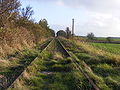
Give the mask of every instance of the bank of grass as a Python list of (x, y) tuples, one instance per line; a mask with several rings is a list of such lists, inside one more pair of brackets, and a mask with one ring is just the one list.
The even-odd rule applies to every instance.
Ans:
[(85, 89), (89, 89), (91, 86), (88, 81), (81, 72), (78, 71), (74, 68), (73, 67), (70, 57), (66, 58), (59, 58), (59, 60), (55, 59), (53, 53), (47, 52), (49, 51), (45, 51), (41, 53), (43, 54), (39, 54), (38, 58), (27, 68), (25, 72), (24, 72), (22, 77), (20, 77), (19, 81), (18, 81), (20, 85), (16, 84), (18, 83), (16, 82), (15, 81), (14, 88), (11, 87), (9, 90), (14, 90), (18, 89), (25, 90), (57, 90), (74, 90)]
[(41, 41), (41, 43), (37, 46), (30, 49), (26, 48), (24, 50), (14, 51), (14, 52), (7, 55), (2, 58), (0, 58), (0, 64), (1, 62), (0, 68), (0, 72), (5, 71), (3, 70), (10, 69), (12, 67), (16, 67), (20, 65), (23, 65), (24, 67), (28, 64), (29, 64), (30, 61), (34, 59), (34, 58), (38, 56), (38, 53), (42, 50), (40, 50), (37, 48), (41, 46), (42, 47), (44, 45), (47, 40), (46, 38), (46, 41)]
[[(25, 68), (38, 56), (41, 51), (41, 50), (38, 49), (38, 46), (30, 49), (25, 48), (27, 49), (21, 51), (17, 51), (14, 53), (8, 55), (2, 59), (0, 61), (1, 62), (0, 69), (0, 81), (1, 79), (0, 85), (0, 89), (3, 88), (4, 88), (16, 78), (24, 69)], [(39, 45), (39, 47), (44, 45), (42, 41)], [(27, 75), (26, 73), (25, 75)]]
[[(105, 50), (103, 50), (99, 48), (94, 47), (90, 44), (86, 42), (84, 42), (79, 39), (73, 38), (75, 39), (71, 40), (61, 39), (62, 42), (64, 42), (64, 44), (68, 50), (73, 52), (79, 59), (76, 61), (81, 62), (82, 62), (82, 61), (86, 63), (87, 63), (87, 65), (92, 69), (86, 68), (84, 68), (85, 70), (92, 79), (95, 80), (96, 83), (98, 87), (102, 90), (119, 90), (120, 88), (120, 86), (118, 82), (120, 81), (120, 70), (119, 72), (120, 64), (120, 56), (114, 53), (109, 52)], [(76, 50), (74, 47), (74, 50), (72, 44), (76, 45)], [(110, 82), (111, 80), (111, 84)]]
[[(84, 72), (85, 73), (88, 75), (89, 79), (91, 79), (96, 85), (100, 90), (111, 90), (106, 84), (104, 81), (104, 80), (101, 76), (97, 76), (97, 74), (93, 72), (94, 71), (83, 62), (85, 61), (80, 59), (77, 57), (78, 56), (71, 53), (72, 57), (73, 55), (74, 60), (76, 60), (76, 61), (82, 69)], [(83, 57), (82, 56), (82, 58), (83, 58)], [(87, 59), (88, 59), (88, 58), (87, 57)], [(86, 76), (86, 78), (87, 78), (87, 77)]]
[(116, 54), (103, 50), (102, 49), (93, 47), (93, 46), (86, 42), (81, 42), (78, 40), (77, 39), (76, 44), (85, 51), (89, 53), (91, 55), (93, 55), (99, 57), (103, 57), (107, 60), (106, 61), (110, 62), (108, 61), (114, 62), (114, 64), (116, 64), (120, 65), (120, 56)]

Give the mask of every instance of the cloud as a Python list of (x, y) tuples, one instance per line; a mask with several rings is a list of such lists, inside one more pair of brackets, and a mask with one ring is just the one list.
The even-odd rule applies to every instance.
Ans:
[(64, 6), (64, 2), (61, 0), (59, 0), (55, 3), (60, 6)]
[(101, 11), (108, 11), (108, 12), (112, 10), (112, 11), (117, 10), (119, 10), (120, 8), (120, 0), (36, 0), (38, 1), (46, 3), (46, 2), (50, 2), (58, 4), (59, 5), (60, 4), (64, 5), (63, 4), (70, 7), (74, 8), (79, 7), (83, 7), (90, 10)]
[(55, 4), (59, 6), (64, 6), (73, 8), (77, 9), (75, 8), (83, 8), (89, 11), (97, 12), (108, 13), (114, 13), (112, 14), (116, 13), (115, 14), (117, 13), (117, 15), (120, 11), (120, 0), (33, 0), (35, 1), (31, 0), (27, 0), (27, 1), (31, 1), (36, 2), (34, 1), (38, 2), (47, 3), (51, 3)]
[[(85, 23), (83, 24), (84, 23), (78, 24), (76, 24), (75, 29), (75, 34), (78, 35), (87, 35), (87, 33), (92, 32), (96, 35), (95, 36), (101, 37), (99, 36), (107, 36), (105, 37), (113, 36), (111, 37), (115, 36), (120, 37), (120, 18), (118, 17), (114, 17), (110, 14), (97, 13), (91, 12), (89, 20)], [(66, 26), (64, 25), (51, 25), (52, 27), (50, 28), (53, 28), (58, 31), (59, 30), (65, 30)]]
[(95, 18), (95, 16), (93, 17), (84, 24), (82, 25), (76, 25), (76, 31), (77, 35), (87, 35), (87, 33), (92, 32), (97, 36), (118, 36), (119, 38), (120, 34), (120, 18), (114, 17), (110, 16), (112, 17), (108, 16), (110, 17), (106, 17), (106, 15), (104, 16), (105, 15), (101, 16), (98, 15), (97, 17), (97, 14)]
[[(73, 10), (77, 8), (79, 12), (81, 9), (82, 8), (86, 14), (84, 14), (88, 17), (85, 23), (80, 22), (81, 24), (76, 25), (76, 33), (80, 35), (85, 35), (90, 32), (92, 32), (96, 34), (96, 36), (110, 36), (108, 35), (115, 36), (120, 36), (120, 0), (35, 0), (43, 3), (49, 3), (53, 5), (62, 6), (63, 8), (68, 7), (70, 8), (67, 10), (71, 10), (72, 7), (72, 11)], [(58, 24), (60, 25), (53, 25), (52, 27), (56, 29), (58, 28), (59, 29), (63, 29), (66, 27), (64, 26), (60, 26), (61, 23)], [(79, 18), (83, 18), (85, 19), (87, 18), (81, 17)], [(81, 13), (83, 13), (82, 10)], [(78, 14), (78, 12), (75, 13)]]

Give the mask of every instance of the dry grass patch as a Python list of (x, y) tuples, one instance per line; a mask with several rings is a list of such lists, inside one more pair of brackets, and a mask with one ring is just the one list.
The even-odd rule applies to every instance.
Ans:
[(4, 60), (0, 59), (0, 65), (1, 63), (0, 68), (1, 69), (11, 66), (11, 65), (10, 61), (6, 60)]
[(58, 60), (62, 59), (60, 60), (62, 60), (63, 58), (62, 54), (59, 52), (55, 52), (53, 56), (53, 59)]

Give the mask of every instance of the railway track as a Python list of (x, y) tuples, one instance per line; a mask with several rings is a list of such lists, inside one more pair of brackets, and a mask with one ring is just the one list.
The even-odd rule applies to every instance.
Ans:
[[(4, 88), (0, 89), (3, 90), (9, 90), (12, 86), (13, 88), (14, 83), (19, 79), (20, 79), (20, 78), (29, 66), (33, 63), (35, 62), (33, 61), (35, 61), (39, 58), (37, 57), (29, 63), (19, 75), (9, 84)], [(39, 47), (38, 49), (40, 50), (41, 48), (41, 54), (45, 49), (46, 51), (47, 46), (48, 48), (49, 46), (53, 40), (52, 38), (51, 40), (50, 40), (47, 42), (42, 44), (40, 49)]]
[[(73, 64), (75, 69), (82, 73), (83, 73), (83, 74), (87, 79), (91, 85), (94, 89), (95, 90), (100, 90), (98, 87), (89, 76), (88, 74), (87, 76), (87, 74), (82, 68), (79, 64), (76, 59), (74, 59), (72, 54), (67, 51), (64, 46), (58, 38), (54, 38), (56, 39), (51, 39), (53, 40), (49, 41), (48, 45), (47, 43), (45, 47), (44, 45), (44, 49), (40, 52), (42, 53), (50, 47), (50, 45), (54, 43), (55, 41), (57, 44), (58, 48), (62, 54), (63, 53), (66, 57), (71, 57), (72, 59)], [(35, 63), (33, 62), (39, 58), (37, 56), (23, 71), (21, 73), (10, 85), (5, 88), (8, 90), (9, 90), (9, 88), (13, 87), (14, 83), (19, 79), (27, 68), (33, 63)], [(78, 86), (79, 90), (83, 90), (79, 87)]]
[[(74, 62), (74, 67), (83, 73), (83, 74), (88, 80), (91, 84), (95, 90), (100, 90), (98, 87), (89, 76), (89, 75), (86, 74), (88, 73), (85, 73), (81, 66), (78, 64), (77, 60), (73, 59), (72, 60), (73, 64)], [(69, 57), (73, 57), (65, 48), (63, 44), (61, 43), (59, 39), (58, 38), (58, 42), (61, 46), (64, 51)]]

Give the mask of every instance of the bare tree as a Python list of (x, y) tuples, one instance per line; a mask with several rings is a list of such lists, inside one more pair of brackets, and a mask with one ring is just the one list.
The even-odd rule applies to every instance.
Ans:
[(4, 15), (2, 14), (10, 12), (8, 13), (10, 13), (16, 10), (16, 8), (17, 10), (20, 5), (20, 2), (17, 0), (0, 0), (0, 15)]
[(22, 18), (29, 20), (33, 14), (34, 13), (32, 9), (32, 7), (28, 6), (26, 8), (22, 8), (21, 13)]
[(66, 29), (66, 34), (68, 39), (72, 36), (71, 32), (68, 26)]
[[(7, 25), (6, 24), (9, 22), (10, 23), (12, 20), (15, 19), (15, 17), (18, 15), (18, 9), (20, 7), (20, 2), (18, 0), (0, 0), (0, 27), (6, 27)], [(13, 18), (14, 17), (14, 18)]]

